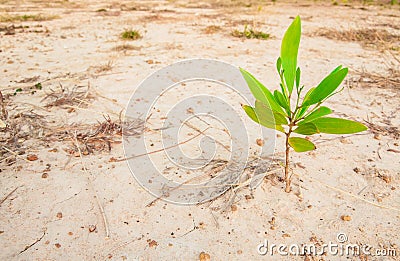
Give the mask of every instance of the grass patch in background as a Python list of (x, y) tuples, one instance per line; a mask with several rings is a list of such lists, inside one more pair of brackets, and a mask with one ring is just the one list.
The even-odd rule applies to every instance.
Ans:
[(128, 44), (121, 44), (123, 45), (119, 45), (111, 49), (114, 50), (112, 51), (123, 52), (133, 50), (138, 51), (142, 48), (140, 46), (136, 46)]
[(215, 25), (212, 25), (205, 27), (203, 30), (204, 33), (207, 34), (213, 34), (218, 32), (222, 30), (223, 29), (219, 26)]
[(240, 38), (255, 39), (260, 39), (265, 40), (269, 38), (270, 36), (270, 34), (260, 31), (254, 29), (246, 25), (243, 30), (244, 31), (240, 31), (236, 29), (233, 31), (232, 32), (232, 36)]
[(34, 21), (45, 21), (52, 20), (58, 18), (58, 16), (54, 15), (34, 14), (25, 14), (23, 15), (0, 15), (0, 22), (15, 22)]
[(100, 73), (104, 72), (111, 71), (114, 66), (114, 61), (111, 60), (107, 62), (99, 65), (95, 66), (96, 70), (95, 71), (96, 73)]
[(395, 51), (400, 51), (400, 35), (396, 35), (391, 33), (384, 29), (376, 29), (366, 28), (358, 29), (340, 30), (325, 28), (321, 28), (312, 34), (312, 36), (320, 36), (325, 37), (329, 39), (335, 40), (352, 42), (356, 42), (360, 43), (363, 47), (373, 47), (380, 50), (385, 50), (389, 49)]
[(137, 40), (141, 38), (142, 38), (142, 37), (141, 33), (137, 30), (128, 30), (124, 31), (121, 35), (121, 38), (125, 40)]

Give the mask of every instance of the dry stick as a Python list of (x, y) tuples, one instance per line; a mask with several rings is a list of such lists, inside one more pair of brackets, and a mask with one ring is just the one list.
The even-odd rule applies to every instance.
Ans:
[[(98, 111), (85, 108), (75, 106), (67, 105), (64, 107), (68, 108), (80, 110), (83, 110), (95, 113), (100, 115), (104, 115), (104, 112), (100, 112)], [(120, 114), (113, 112), (106, 112), (109, 114), (113, 114), (117, 116)]]
[[(65, 106), (67, 107), (75, 109), (81, 109), (91, 111), (100, 114), (104, 116), (104, 113), (99, 113), (99, 112), (84, 108), (78, 106), (83, 103), (84, 103), (89, 106), (93, 105), (93, 103), (88, 102), (84, 100), (77, 98), (72, 98), (75, 100), (80, 102), (81, 103), (77, 106)], [(124, 108), (121, 106), (123, 110), (122, 110), (118, 113), (112, 111), (108, 111), (107, 114), (112, 114), (116, 116), (119, 116), (120, 121), (122, 122), (122, 116), (121, 118), (122, 111), (126, 108)], [(125, 118), (129, 118), (133, 119), (135, 118), (125, 115), (124, 116)], [(102, 98), (106, 99), (106, 97), (104, 97)]]
[[(128, 241), (121, 244), (122, 245), (117, 246), (109, 251), (108, 252), (109, 255), (117, 250), (126, 246), (132, 243), (137, 240), (139, 239), (135, 238), (133, 239)], [(106, 258), (103, 259), (106, 260)]]
[(115, 100), (107, 97), (101, 93), (94, 87), (92, 89), (95, 93), (98, 96), (113, 103), (115, 105), (116, 105), (122, 109), (125, 109), (125, 106), (123, 106), (120, 104)]
[(2, 148), (11, 153), (15, 156), (20, 158), (26, 161), (27, 162), (31, 162), (17, 153), (11, 150), (4, 146), (2, 146)]
[[(196, 180), (201, 179), (204, 177), (209, 176), (209, 172), (208, 172), (204, 174), (196, 177), (191, 178), (183, 182), (177, 186), (172, 188), (168, 191), (174, 191), (178, 189), (182, 189), (182, 186)], [(161, 200), (164, 195), (165, 194), (162, 194), (152, 201), (145, 206), (148, 207), (152, 206), (159, 200)], [(202, 188), (215, 187), (220, 187), (218, 186), (201, 186)], [(189, 190), (193, 189), (191, 187), (187, 189), (191, 189)], [(227, 185), (222, 185), (225, 186), (229, 186)]]
[[(251, 178), (250, 178), (240, 183), (230, 183), (208, 186), (203, 185), (198, 187), (205, 188), (216, 188), (229, 186), (233, 188), (231, 189), (236, 192), (238, 190), (249, 185), (251, 182)], [(274, 171), (273, 173), (265, 174), (265, 177), (276, 173)], [(201, 176), (193, 178), (194, 179), (202, 178), (204, 175)], [(194, 180), (191, 179), (184, 182), (187, 183)], [(188, 189), (193, 189), (191, 188), (185, 188)]]
[[(93, 105), (93, 103), (88, 102), (84, 100), (77, 98), (72, 98), (75, 100), (80, 102), (81, 103), (77, 106), (66, 105), (65, 107), (73, 109), (79, 109), (88, 111), (96, 113), (104, 116), (104, 114), (105, 113), (92, 110), (85, 108), (79, 107), (80, 104), (84, 103), (88, 105), (89, 106)], [(117, 104), (124, 110), (125, 108), (114, 101), (113, 100), (101, 95), (96, 91), (96, 94), (100, 95), (100, 97), (111, 101), (116, 104)], [(107, 114), (112, 114), (120, 117), (121, 120), (121, 116), (122, 110), (120, 113), (116, 113), (112, 111), (108, 111)], [(124, 114), (124, 118), (129, 118), (133, 119), (135, 118), (125, 115)]]
[[(92, 104), (82, 99), (81, 99), (74, 97), (73, 100), (75, 100), (79, 102), (80, 103), (76, 106), (79, 108), (80, 108), (81, 104), (84, 103), (90, 106), (91, 104), (92, 106)], [(83, 98), (87, 98), (87, 97), (89, 93), (90, 83), (88, 89), (86, 92)]]
[[(69, 108), (77, 110), (83, 110), (95, 113), (103, 116), (105, 115), (105, 112), (101, 112), (94, 110), (89, 109), (75, 106), (67, 105), (64, 106), (67, 108)], [(122, 113), (118, 113), (111, 111), (107, 111), (106, 113), (109, 114), (111, 114), (119, 117), (121, 114)], [(133, 119), (135, 118), (125, 115), (124, 116), (125, 118), (129, 118)], [(89, 103), (87, 104), (91, 105), (93, 104)]]
[(101, 204), (99, 200), (98, 194), (94, 188), (93, 184), (90, 177), (91, 177), (91, 175), (88, 171), (85, 164), (84, 165), (82, 153), (80, 147), (79, 148), (79, 143), (77, 139), (77, 134), (75, 131), (74, 136), (75, 142), (79, 153), (82, 166), (84, 171), (87, 175), (87, 178), (89, 182), (89, 184), (92, 190), (94, 191), (96, 200), (102, 216), (105, 228), (106, 234), (106, 239), (110, 238), (109, 237), (109, 230), (107, 220), (106, 218), (104, 209)]
[[(252, 179), (250, 178), (241, 183), (240, 182), (235, 184), (225, 184), (222, 186), (231, 186), (231, 190), (233, 194), (233, 195), (229, 200), (228, 202), (222, 210), (221, 213), (225, 212), (230, 208), (228, 207), (232, 206), (237, 195), (237, 191), (251, 184)], [(263, 178), (264, 178), (273, 174), (275, 174), (275, 171), (269, 173), (265, 173)]]
[(372, 205), (377, 207), (386, 209), (393, 210), (400, 212), (400, 209), (391, 206), (387, 206), (379, 204), (376, 203), (365, 199), (360, 196), (358, 196), (343, 190), (329, 185), (320, 181), (316, 179), (314, 179), (306, 175), (304, 175), (294, 174), (300, 177), (304, 177), (309, 180), (311, 181), (315, 181), (333, 190), (347, 195), (355, 198)]
[(196, 226), (194, 218), (192, 218), (193, 224), (193, 228), (188, 231), (180, 236), (176, 238), (180, 238), (183, 237), (196, 230), (200, 228), (197, 226)]
[[(211, 126), (212, 125), (205, 120), (199, 117), (199, 116), (192, 113), (191, 113), (194, 117), (206, 124), (207, 126)], [(214, 126), (212, 127), (215, 129), (217, 129), (222, 131), (226, 133), (230, 136), (229, 132), (225, 129), (218, 128)]]
[(43, 233), (40, 238), (36, 239), (34, 242), (29, 245), (27, 245), (24, 249), (20, 251), (18, 255), (22, 254), (23, 253), (32, 247), (36, 244), (43, 239), (46, 234), (46, 228), (43, 232)]
[[(203, 134), (204, 136), (209, 137), (209, 136), (202, 131), (196, 127), (186, 122), (184, 122), (185, 125), (198, 132), (199, 133)], [(216, 140), (214, 141), (223, 147), (223, 148), (229, 152), (230, 152), (230, 151), (229, 147), (224, 145), (223, 143), (218, 140)], [(211, 125), (209, 124), (208, 124), (209, 126)]]
[[(86, 71), (81, 71), (83, 72), (78, 72), (71, 74), (69, 74), (59, 75), (52, 78), (48, 78), (43, 80), (37, 83), (53, 82), (57, 80), (59, 81), (62, 80), (69, 80), (78, 78), (81, 81), (91, 79), (95, 77), (96, 78), (103, 76), (106, 76), (120, 74), (127, 73), (125, 72), (121, 72), (107, 73), (94, 75), (94, 77), (88, 77)], [(2, 88), (3, 91), (9, 90), (13, 90), (17, 88), (26, 88), (31, 87), (35, 84), (30, 84), (20, 85), (16, 85)]]
[(6, 120), (8, 117), (7, 111), (5, 105), (3, 96), (1, 90), (0, 93), (0, 97), (1, 111), (2, 117), (0, 117), (1, 120), (2, 118)]
[(396, 56), (395, 55), (393, 52), (389, 51), (389, 52), (395, 60), (399, 63), (400, 63), (400, 59)]
[[(31, 87), (35, 84), (26, 84), (24, 85), (20, 85), (5, 87), (2, 88), (3, 91), (13, 90), (17, 88), (23, 88), (21, 89)], [(47, 82), (51, 80), (50, 78), (47, 79), (40, 82), (38, 83), (43, 83)]]
[(153, 151), (146, 153), (141, 154), (132, 156), (131, 157), (127, 157), (120, 159), (113, 160), (113, 162), (120, 162), (132, 159), (143, 156), (152, 154), (164, 151), (181, 145), (191, 141), (192, 140), (196, 138), (209, 129), (211, 128), (209, 127), (208, 127), (196, 135), (187, 140), (184, 141), (173, 145), (168, 147)]
[(50, 110), (45, 108), (45, 107), (40, 106), (27, 102), (12, 102), (15, 104), (29, 105), (30, 106), (37, 109), (38, 110), (44, 111), (47, 112), (51, 112)]
[[(181, 187), (186, 184), (187, 184), (196, 180), (202, 179), (204, 177), (210, 176), (210, 170), (202, 175), (195, 177), (189, 179), (183, 182), (177, 186), (171, 189), (170, 190), (170, 191), (174, 191), (177, 189), (185, 189)], [(215, 188), (217, 187), (236, 186), (243, 185), (240, 183), (236, 184), (236, 183), (234, 184), (225, 184), (209, 186), (200, 186), (200, 188)], [(159, 200), (164, 196), (164, 194), (160, 196), (159, 196), (155, 199), (146, 205), (146, 207), (148, 207), (152, 206)], [(192, 190), (191, 186), (190, 188), (185, 188), (191, 190)]]
[(20, 187), (22, 187), (20, 186), (18, 187), (17, 187), (4, 197), (0, 202), (0, 207), (1, 205), (1, 204), (5, 202), (6, 199), (7, 201), (7, 197), (8, 198)]
[(4, 158), (0, 160), (0, 164), (1, 163), (11, 158), (15, 157), (15, 155), (11, 155), (9, 156)]

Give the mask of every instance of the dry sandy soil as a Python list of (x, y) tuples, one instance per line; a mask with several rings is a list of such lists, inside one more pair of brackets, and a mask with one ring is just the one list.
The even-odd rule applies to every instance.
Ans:
[[(275, 260), (400, 260), (400, 150), (399, 143), (400, 105), (399, 38), (400, 12), (398, 6), (308, 2), (298, 3), (247, 3), (222, 1), (118, 1), (1, 1), (0, 5), (0, 89), (3, 97), (1, 119), (8, 126), (0, 128), (0, 260), (209, 260), (264, 260), (272, 257), (258, 255), (257, 246), (265, 240), (275, 244), (322, 244), (336, 241), (337, 233), (346, 233), (349, 243), (397, 251), (397, 257), (359, 256), (342, 257), (326, 255), (318, 257), (273, 255)], [(252, 191), (245, 186), (235, 187), (216, 200), (199, 205), (182, 206), (157, 200), (136, 182), (123, 158), (124, 152), (121, 142), (121, 126), (128, 124), (119, 118), (137, 85), (150, 74), (167, 65), (187, 58), (208, 58), (217, 59), (245, 68), (273, 89), (277, 88), (278, 78), (274, 70), (282, 35), (296, 14), (302, 16), (303, 32), (299, 61), (303, 74), (303, 83), (308, 87), (314, 85), (336, 66), (342, 64), (350, 68), (344, 91), (328, 101), (327, 105), (335, 110), (336, 115), (364, 122), (370, 129), (357, 135), (339, 136), (320, 135), (312, 138), (318, 146), (316, 151), (303, 154), (292, 154), (293, 190), (290, 194), (283, 192), (282, 146), (284, 137), (277, 136), (276, 155), (261, 185)], [(243, 39), (232, 36), (233, 29), (243, 30), (245, 23), (270, 34), (270, 39)], [(140, 30), (143, 38), (131, 41), (121, 39), (121, 32), (130, 29)], [(157, 125), (138, 135), (151, 135), (155, 150), (163, 147), (157, 135)], [(166, 104), (171, 105), (190, 89), (175, 88)], [(240, 98), (225, 90), (240, 114)], [(257, 133), (250, 133), (253, 143), (250, 150), (257, 151)], [(197, 141), (184, 144), (187, 151), (197, 149)], [(173, 167), (159, 163), (161, 171), (174, 171)], [(254, 169), (262, 167), (263, 161), (252, 159)], [(141, 123), (128, 122), (133, 133)], [(215, 164), (208, 171), (218, 172)], [(217, 130), (210, 128), (207, 133), (211, 135)]]

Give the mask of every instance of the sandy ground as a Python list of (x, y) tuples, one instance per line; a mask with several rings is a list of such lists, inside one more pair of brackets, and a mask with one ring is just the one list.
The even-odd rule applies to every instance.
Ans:
[[(55, 18), (45, 21), (9, 21), (0, 23), (0, 86), (9, 118), (6, 122), (17, 122), (25, 135), (11, 142), (3, 138), (0, 168), (0, 260), (196, 260), (210, 256), (212, 260), (264, 260), (272, 257), (258, 255), (257, 246), (265, 240), (275, 244), (300, 244), (337, 242), (337, 233), (346, 233), (349, 243), (396, 250), (398, 257), (381, 257), (349, 256), (349, 260), (399, 260), (400, 194), (400, 163), (399, 132), (400, 88), (398, 79), (390, 79), (390, 70), (399, 71), (399, 49), (385, 50), (376, 46), (364, 46), (357, 42), (338, 41), (312, 35), (321, 27), (341, 30), (373, 28), (400, 35), (400, 11), (395, 7), (318, 4), (271, 4), (226, 7), (208, 2), (166, 1), (109, 2), (103, 1), (58, 1), (50, 3), (43, 1), (0, 1), (0, 15), (40, 14)], [(227, 193), (214, 201), (195, 206), (179, 206), (159, 200), (149, 204), (155, 199), (135, 181), (125, 161), (114, 162), (125, 154), (117, 134), (110, 144), (111, 150), (101, 148), (81, 157), (74, 144), (74, 131), (62, 131), (73, 125), (77, 134), (96, 127), (107, 115), (116, 122), (137, 85), (152, 72), (177, 61), (190, 58), (207, 58), (218, 59), (247, 69), (268, 86), (277, 87), (278, 79), (274, 69), (282, 35), (296, 14), (303, 18), (303, 34), (299, 59), (303, 74), (303, 81), (308, 87), (316, 84), (339, 63), (351, 68), (345, 90), (328, 101), (327, 105), (335, 109), (335, 115), (370, 123), (370, 130), (359, 135), (339, 136), (324, 135), (313, 137), (318, 150), (303, 154), (292, 154), (294, 178), (291, 194), (284, 193), (281, 178), (283, 171), (276, 162), (282, 160), (283, 137), (277, 137), (275, 166), (266, 171), (268, 175), (260, 186), (252, 191), (245, 187)], [(90, 84), (89, 95), (68, 105), (56, 104), (47, 106), (53, 97), (48, 95), (62, 87), (71, 90), (78, 85), (85, 89)], [(231, 30), (240, 29), (247, 23), (271, 34), (269, 40), (241, 39), (231, 36)], [(273, 260), (344, 260), (348, 258), (329, 256), (316, 257), (294, 256), (281, 257), (275, 253)], [(144, 37), (134, 41), (121, 40), (120, 35), (125, 29), (138, 29)], [(357, 83), (362, 71), (382, 76), (384, 82), (368, 79)], [(172, 104), (190, 90), (176, 88), (166, 103)], [(161, 148), (159, 137), (148, 131), (155, 149)], [(227, 95), (240, 110), (240, 98), (227, 91)], [(251, 151), (257, 151), (257, 133), (253, 132)], [(197, 143), (184, 144), (189, 153), (197, 148)], [(221, 93), (217, 88), (208, 92), (217, 95)], [(1, 138), (11, 134), (3, 129)], [(207, 26), (220, 26), (214, 32)], [(33, 86), (40, 82), (42, 90)]]

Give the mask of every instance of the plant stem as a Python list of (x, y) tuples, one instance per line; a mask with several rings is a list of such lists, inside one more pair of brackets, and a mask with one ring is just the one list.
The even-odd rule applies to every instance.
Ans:
[(295, 117), (297, 112), (300, 108), (298, 104), (299, 104), (300, 95), (298, 90), (297, 95), (296, 107), (295, 109), (291, 114), (289, 118), (289, 129), (287, 133), (286, 132), (285, 149), (285, 174), (284, 178), (286, 186), (285, 188), (285, 192), (289, 193), (291, 190), (291, 179), (289, 175), (289, 158), (290, 150), (289, 139), (292, 132), (292, 128), (296, 126), (296, 122)]
[(286, 138), (285, 145), (286, 149), (285, 154), (285, 178), (284, 176), (286, 186), (285, 188), (285, 192), (289, 193), (291, 190), (291, 180), (289, 174), (289, 158), (290, 148), (289, 141), (290, 135), (292, 131), (292, 128), (291, 123), (289, 129), (288, 133), (286, 133)]
[(289, 134), (286, 134), (286, 145), (285, 162), (285, 182), (286, 186), (285, 188), (285, 192), (289, 193), (291, 190), (290, 183), (291, 183), (289, 175), (289, 154), (290, 150), (289, 143)]
[[(302, 120), (308, 116), (317, 109), (318, 109), (318, 108), (322, 103), (323, 102), (319, 102), (319, 103), (315, 105), (313, 109), (309, 110), (310, 109), (307, 109), (308, 113), (305, 114), (305, 115), (298, 119), (293, 122), (296, 123)], [(301, 107), (300, 105), (299, 110)]]

